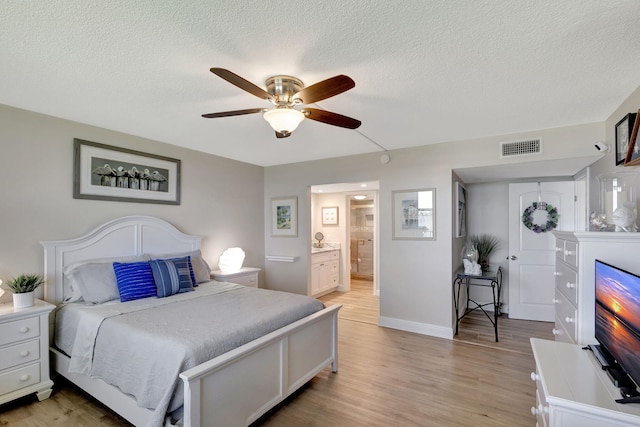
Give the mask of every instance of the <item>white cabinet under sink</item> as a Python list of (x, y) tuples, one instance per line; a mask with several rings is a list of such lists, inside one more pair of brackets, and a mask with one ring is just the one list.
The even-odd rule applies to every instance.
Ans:
[(335, 290), (339, 285), (339, 250), (329, 250), (311, 254), (311, 295), (315, 297), (329, 293)]

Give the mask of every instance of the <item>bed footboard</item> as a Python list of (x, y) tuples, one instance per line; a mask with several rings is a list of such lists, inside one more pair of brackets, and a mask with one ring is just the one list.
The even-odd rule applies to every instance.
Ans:
[(337, 372), (338, 365), (337, 346), (337, 317), (341, 304), (327, 308), (180, 374), (184, 384), (184, 426), (197, 427), (211, 425), (227, 425), (232, 426), (249, 425), (299, 388), (330, 364), (333, 372)]

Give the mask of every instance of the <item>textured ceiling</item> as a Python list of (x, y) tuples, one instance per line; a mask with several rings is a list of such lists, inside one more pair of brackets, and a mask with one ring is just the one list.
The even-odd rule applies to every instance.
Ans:
[[(0, 103), (190, 148), (264, 166), (593, 122), (604, 121), (634, 89), (640, 86), (640, 1), (635, 0), (365, 1), (235, 0), (231, 1), (175, 0), (45, 1), (7, 0), (0, 3)], [(213, 66), (226, 68), (264, 88), (264, 79), (275, 74), (295, 75), (308, 85), (341, 73), (356, 81), (356, 88), (312, 106), (357, 118), (364, 124), (354, 131), (305, 120), (290, 138), (278, 140), (260, 114), (214, 119), (200, 118), (203, 113), (270, 106), (209, 72)]]

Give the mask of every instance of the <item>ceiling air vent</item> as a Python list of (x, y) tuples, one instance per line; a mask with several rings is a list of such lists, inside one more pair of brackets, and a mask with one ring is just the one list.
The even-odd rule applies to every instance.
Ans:
[(500, 158), (528, 155), (534, 154), (538, 154), (542, 153), (542, 142), (540, 138), (526, 140), (510, 142), (500, 143)]

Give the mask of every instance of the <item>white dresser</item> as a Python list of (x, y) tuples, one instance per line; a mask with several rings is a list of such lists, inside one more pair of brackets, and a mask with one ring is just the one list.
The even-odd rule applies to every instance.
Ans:
[(311, 296), (317, 297), (334, 291), (339, 285), (339, 260), (340, 250), (335, 249), (333, 250), (328, 250), (312, 253), (311, 260)]
[(56, 306), (36, 299), (34, 307), (14, 310), (12, 303), (0, 304), (0, 404), (4, 403), (35, 392), (39, 400), (44, 400), (50, 396), (53, 383), (50, 379), (49, 372), (49, 341), (48, 337), (49, 329), (49, 314)]
[(531, 343), (537, 371), (531, 373), (531, 379), (536, 382), (536, 405), (531, 408), (532, 413), (537, 417), (537, 427), (617, 427), (640, 426), (640, 404), (620, 404), (614, 401), (622, 397), (590, 351), (584, 350), (579, 345), (532, 338)]
[(640, 275), (640, 233), (612, 232), (570, 232), (552, 231), (556, 238), (555, 297), (555, 326), (553, 332), (557, 341), (582, 344), (594, 344), (595, 259), (597, 259)]
[(239, 284), (252, 287), (259, 287), (259, 276), (260, 268), (248, 267), (243, 267), (236, 272), (228, 273), (224, 273), (219, 270), (212, 271), (211, 276), (214, 280)]

